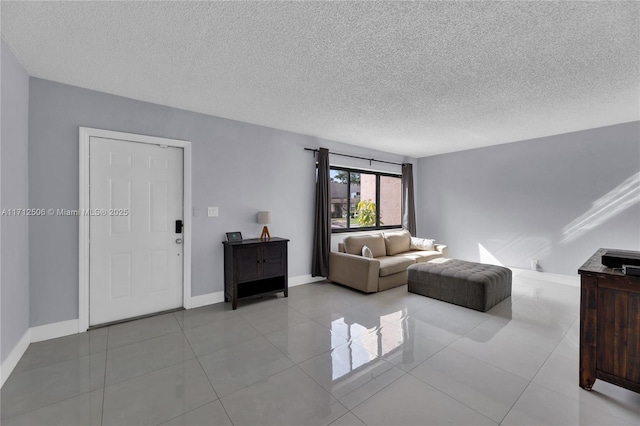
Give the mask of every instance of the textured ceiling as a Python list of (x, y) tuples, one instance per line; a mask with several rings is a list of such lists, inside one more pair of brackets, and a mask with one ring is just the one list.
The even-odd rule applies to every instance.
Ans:
[(112, 2), (1, 2), (2, 38), (32, 76), (137, 99), (416, 157), (503, 143), (632, 121), (640, 120), (640, 2), (582, 2), (556, 1), (532, 2)]

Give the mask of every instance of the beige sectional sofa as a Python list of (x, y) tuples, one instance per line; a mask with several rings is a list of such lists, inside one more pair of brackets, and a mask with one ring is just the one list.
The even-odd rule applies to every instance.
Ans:
[[(412, 249), (412, 239), (409, 231), (395, 231), (375, 234), (345, 237), (343, 243), (339, 243), (339, 252), (330, 252), (329, 265), (329, 280), (368, 293), (381, 291), (407, 284), (407, 268), (412, 264), (424, 262), (441, 257), (448, 257), (447, 245), (435, 244), (432, 250), (424, 250)], [(364, 257), (362, 252), (365, 245), (371, 250), (372, 258)]]

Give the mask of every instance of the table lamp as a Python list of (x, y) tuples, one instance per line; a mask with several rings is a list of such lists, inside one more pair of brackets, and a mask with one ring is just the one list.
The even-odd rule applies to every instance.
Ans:
[(272, 219), (272, 216), (270, 211), (260, 211), (262, 212), (258, 212), (258, 223), (262, 224), (264, 225), (261, 236), (260, 237), (261, 240), (267, 241), (271, 239), (267, 224), (271, 223)]

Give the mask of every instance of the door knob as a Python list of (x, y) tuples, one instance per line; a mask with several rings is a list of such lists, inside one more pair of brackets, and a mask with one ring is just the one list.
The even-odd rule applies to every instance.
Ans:
[(178, 244), (182, 244), (183, 242), (184, 241), (180, 238), (179, 238), (174, 241)]

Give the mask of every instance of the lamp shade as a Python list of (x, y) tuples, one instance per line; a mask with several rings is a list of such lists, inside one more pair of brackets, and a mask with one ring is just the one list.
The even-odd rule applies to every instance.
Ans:
[(268, 224), (272, 222), (272, 216), (270, 211), (260, 211), (262, 212), (258, 212), (258, 223), (263, 224)]

